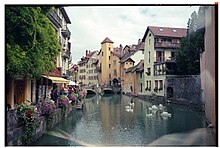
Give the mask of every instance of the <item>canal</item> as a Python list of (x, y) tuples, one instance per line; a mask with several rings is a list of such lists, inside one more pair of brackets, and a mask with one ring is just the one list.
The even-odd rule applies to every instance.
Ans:
[(65, 146), (75, 146), (79, 145), (92, 146), (145, 146), (151, 143), (158, 138), (165, 135), (170, 134), (180, 133), (193, 130), (199, 128), (205, 128), (205, 117), (204, 112), (201, 112), (190, 109), (189, 107), (171, 104), (166, 104), (160, 103), (164, 106), (164, 110), (172, 115), (169, 117), (163, 117), (160, 115), (162, 111), (148, 109), (153, 105), (159, 106), (160, 102), (146, 101), (136, 98), (133, 100), (135, 104), (132, 108), (133, 112), (126, 109), (129, 104), (133, 98), (123, 95), (115, 95), (111, 96), (97, 96), (86, 99), (83, 110), (75, 110), (69, 115), (67, 119), (63, 121), (46, 133), (37, 141), (32, 144), (44, 146), (50, 145)]

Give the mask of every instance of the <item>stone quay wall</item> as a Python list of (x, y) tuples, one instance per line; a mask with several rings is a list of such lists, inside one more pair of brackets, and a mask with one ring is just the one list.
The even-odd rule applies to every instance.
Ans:
[[(15, 110), (11, 110), (7, 112), (7, 128), (6, 139), (7, 137), (6, 145), (9, 146), (18, 146), (23, 145), (22, 142), (22, 137), (24, 132), (23, 129), (23, 125), (21, 122), (20, 124), (16, 115), (16, 111)], [(47, 131), (48, 120), (47, 117), (43, 116), (40, 116), (39, 121), (39, 125), (37, 129), (35, 131), (32, 138), (33, 138), (33, 141), (35, 141), (43, 135), (43, 133)], [(57, 108), (54, 113), (51, 114), (53, 117), (52, 123), (50, 128), (54, 127), (55, 125), (63, 120), (61, 108)], [(75, 105), (69, 105), (68, 109), (65, 114), (65, 117), (72, 112), (75, 107), (73, 106)]]

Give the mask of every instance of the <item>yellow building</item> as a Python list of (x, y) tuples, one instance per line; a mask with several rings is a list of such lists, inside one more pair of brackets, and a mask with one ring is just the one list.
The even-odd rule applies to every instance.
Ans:
[(119, 63), (121, 55), (121, 48), (114, 48), (113, 45), (114, 42), (112, 41), (107, 37), (101, 42), (101, 49), (99, 53), (99, 62), (98, 66), (100, 69), (101, 75), (100, 73), (99, 83), (102, 85), (111, 85), (114, 83), (118, 83), (120, 80), (120, 63)]

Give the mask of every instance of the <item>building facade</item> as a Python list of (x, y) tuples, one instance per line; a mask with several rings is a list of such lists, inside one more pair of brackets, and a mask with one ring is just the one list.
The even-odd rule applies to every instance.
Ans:
[(81, 84), (86, 86), (91, 85), (97, 85), (98, 83), (98, 72), (97, 68), (98, 60), (98, 51), (95, 51), (91, 52), (87, 50), (86, 49), (86, 53), (85, 57), (80, 58), (82, 59), (78, 62), (78, 68), (79, 66), (78, 73), (78, 79), (80, 84), (81, 82)]
[(216, 118), (217, 108), (216, 110), (217, 104), (217, 100), (216, 91), (217, 93), (216, 84), (216, 63), (215, 63), (217, 55), (216, 54), (216, 31), (215, 29), (217, 28), (215, 23), (216, 17), (216, 11), (214, 6), (206, 6), (205, 9), (205, 22), (204, 37), (204, 52), (201, 54), (200, 59), (201, 80), (202, 98), (205, 103), (205, 112), (208, 123), (213, 125), (215, 130), (216, 130), (217, 125), (216, 124)]
[(99, 60), (98, 65), (97, 65), (100, 73), (99, 84), (102, 85), (111, 85), (114, 83), (119, 83), (120, 79), (120, 66), (119, 62), (121, 57), (121, 48), (114, 48), (113, 45), (114, 42), (112, 41), (107, 37), (101, 42), (101, 48), (98, 55), (99, 56)]
[[(40, 79), (36, 80), (31, 80), (28, 76), (24, 76), (20, 78), (15, 80), (10, 80), (7, 86), (7, 106), (10, 106), (11, 109), (14, 109), (16, 104), (21, 103), (30, 103), (32, 102), (37, 104), (38, 100), (42, 100), (50, 96), (50, 91), (52, 84), (55, 80), (47, 79), (50, 77), (41, 77)], [(70, 37), (70, 32), (67, 27), (67, 24), (71, 23), (68, 17), (64, 8), (65, 7), (56, 7), (56, 9), (50, 12), (47, 16), (53, 27), (54, 28), (58, 38), (58, 41), (62, 47), (59, 54), (55, 60), (56, 68), (52, 71), (50, 72), (46, 72), (43, 74), (51, 77), (57, 77), (61, 78), (66, 72), (68, 65), (69, 60), (70, 62), (70, 51), (71, 45), (69, 41)], [(62, 78), (62, 82), (67, 81)]]
[(146, 31), (142, 40), (145, 44), (144, 55), (144, 80), (145, 94), (151, 96), (154, 94), (158, 96), (165, 96), (166, 91), (164, 83), (167, 76), (175, 74), (176, 71), (175, 54), (177, 48), (180, 48), (180, 42), (181, 38), (186, 36), (187, 34), (187, 29), (183, 28), (158, 27), (153, 26), (149, 26)]
[(144, 43), (139, 40), (137, 45), (128, 46), (127, 44), (123, 50), (124, 54), (121, 59), (120, 64), (121, 62), (121, 73), (122, 83), (121, 81), (122, 92), (127, 92), (135, 94), (138, 94), (139, 87), (138, 78), (136, 72), (138, 64), (144, 59)]

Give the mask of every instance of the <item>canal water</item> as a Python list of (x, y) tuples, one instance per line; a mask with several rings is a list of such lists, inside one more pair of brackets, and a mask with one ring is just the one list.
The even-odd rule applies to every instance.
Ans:
[[(164, 104), (160, 102), (146, 101), (137, 98), (133, 98), (123, 95), (111, 95), (109, 96), (95, 96), (86, 99), (83, 110), (74, 110), (68, 117), (68, 118), (46, 133), (37, 141), (32, 144), (34, 145), (49, 146), (53, 145), (62, 146), (75, 146), (79, 145), (92, 146), (146, 146), (162, 136), (169, 134), (183, 133), (192, 130), (205, 127), (205, 117), (204, 112), (201, 112), (190, 109), (189, 107), (171, 104)], [(158, 106), (160, 103), (164, 106), (163, 110), (171, 114), (171, 117), (165, 117), (161, 116), (161, 111), (148, 109), (153, 105)], [(133, 111), (126, 109), (132, 99), (135, 105), (132, 107)]]

